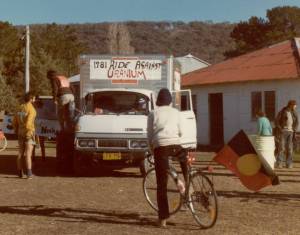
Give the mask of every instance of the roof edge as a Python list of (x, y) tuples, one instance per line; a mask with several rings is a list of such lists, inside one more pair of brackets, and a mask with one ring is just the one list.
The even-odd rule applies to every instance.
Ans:
[(292, 45), (294, 52), (294, 54), (297, 66), (297, 70), (300, 77), (300, 38), (295, 37), (295, 39), (294, 37), (292, 41)]
[(181, 84), (181, 86), (186, 87), (206, 86), (215, 85), (222, 84), (220, 85), (227, 84), (234, 84), (246, 82), (264, 82), (273, 81), (284, 80), (288, 79), (295, 80), (300, 79), (300, 75), (297, 77), (281, 78), (265, 79), (251, 80), (233, 81), (232, 80), (220, 82), (208, 82), (200, 84), (189, 84), (185, 85)]

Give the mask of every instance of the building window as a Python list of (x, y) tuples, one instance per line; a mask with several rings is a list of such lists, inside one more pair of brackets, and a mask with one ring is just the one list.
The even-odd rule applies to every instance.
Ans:
[(256, 113), (260, 110), (262, 110), (262, 93), (260, 92), (252, 92), (251, 95), (251, 115), (252, 119), (255, 119), (256, 117)]
[(275, 119), (275, 91), (265, 91), (264, 94), (264, 102), (265, 112), (266, 116), (271, 120), (269, 121), (274, 121)]
[(252, 92), (251, 95), (251, 114), (252, 120), (255, 120), (257, 111), (261, 110), (261, 111), (265, 112), (266, 115), (272, 122), (275, 118), (275, 91), (266, 91), (262, 92)]

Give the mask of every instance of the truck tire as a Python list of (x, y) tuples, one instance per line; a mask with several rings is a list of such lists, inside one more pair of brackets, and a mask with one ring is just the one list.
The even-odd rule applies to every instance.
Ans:
[(76, 151), (75, 150), (73, 161), (73, 171), (76, 177), (77, 176), (85, 176), (87, 175), (89, 171), (88, 172), (88, 167), (84, 166), (84, 163), (83, 165), (80, 157), (80, 153)]

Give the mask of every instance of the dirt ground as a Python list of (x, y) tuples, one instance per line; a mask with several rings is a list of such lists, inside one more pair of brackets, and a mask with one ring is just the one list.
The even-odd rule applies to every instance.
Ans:
[(242, 185), (239, 180), (223, 167), (210, 161), (213, 153), (198, 153), (196, 166), (205, 166), (209, 164), (214, 166), (213, 180), (219, 197), (219, 216), (216, 224), (213, 228), (206, 230), (199, 229), (188, 211), (181, 211), (171, 217), (167, 229), (156, 228), (156, 214), (145, 201), (142, 190), (142, 179), (137, 168), (129, 168), (96, 177), (75, 177), (71, 175), (57, 174), (56, 167), (55, 148), (46, 148), (47, 159), (43, 161), (39, 156), (41, 152), (37, 151), (37, 157), (34, 163), (34, 169), (35, 177), (31, 180), (17, 178), (15, 174), (16, 145), (14, 141), (10, 141), (8, 150), (0, 153), (0, 234), (129, 234), (252, 234), (300, 234), (300, 162), (296, 162), (293, 169), (281, 169), (277, 171), (281, 181), (280, 186), (270, 186), (257, 193), (250, 192)]

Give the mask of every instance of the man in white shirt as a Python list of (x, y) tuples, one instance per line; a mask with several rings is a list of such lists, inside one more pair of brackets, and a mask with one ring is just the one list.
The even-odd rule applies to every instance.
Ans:
[[(167, 195), (167, 183), (168, 177), (167, 173), (169, 169), (169, 162), (168, 157), (170, 156), (187, 155), (187, 151), (180, 146), (180, 137), (182, 134), (182, 129), (183, 127), (180, 118), (180, 114), (178, 110), (172, 107), (171, 108), (172, 97), (168, 89), (164, 88), (159, 91), (156, 104), (158, 107), (149, 114), (148, 119), (148, 129), (147, 129), (149, 145), (151, 150), (154, 155), (157, 184), (157, 198), (158, 208), (159, 226), (165, 227), (167, 219), (169, 218), (169, 211)], [(186, 158), (179, 162), (184, 176), (186, 180), (187, 171)]]

